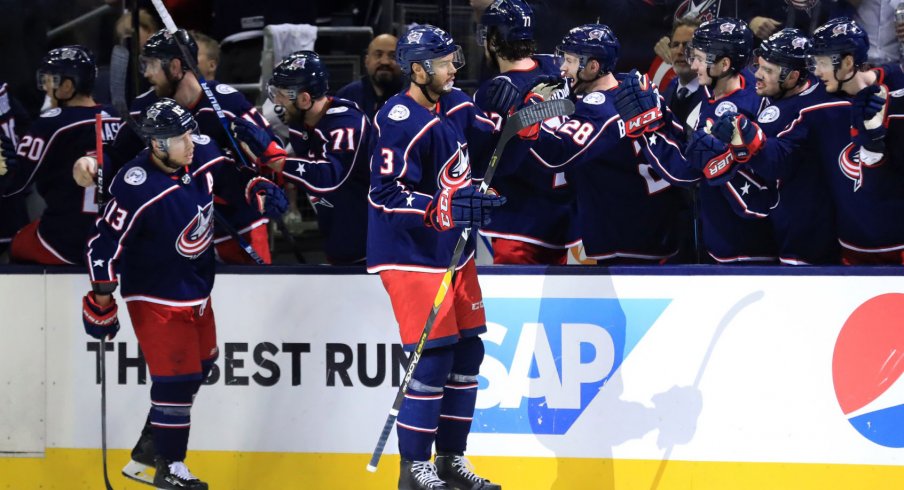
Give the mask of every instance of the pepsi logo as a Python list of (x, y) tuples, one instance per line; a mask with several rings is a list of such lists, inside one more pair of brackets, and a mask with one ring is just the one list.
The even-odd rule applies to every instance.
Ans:
[(832, 362), (833, 383), (838, 402), (849, 423), (862, 435), (872, 442), (887, 447), (904, 448), (904, 380), (900, 379), (904, 368), (904, 294), (890, 293), (872, 298), (861, 305), (851, 314), (843, 326), (836, 342)]

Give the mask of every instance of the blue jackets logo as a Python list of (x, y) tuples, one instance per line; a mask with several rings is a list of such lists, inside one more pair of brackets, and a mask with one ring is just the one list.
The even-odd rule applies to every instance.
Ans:
[(487, 355), (481, 368), (480, 388), (472, 431), (476, 432), (553, 434), (562, 435), (569, 430), (669, 304), (670, 299), (621, 299), (533, 298), (529, 299), (484, 298), (488, 314), (488, 333), (483, 337)]

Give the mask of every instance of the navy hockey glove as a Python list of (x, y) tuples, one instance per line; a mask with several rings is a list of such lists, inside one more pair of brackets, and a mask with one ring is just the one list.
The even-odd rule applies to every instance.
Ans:
[(732, 179), (737, 170), (738, 163), (728, 144), (716, 138), (704, 129), (696, 132), (685, 152), (688, 163), (701, 171), (708, 184), (714, 186), (720, 185)]
[(117, 312), (118, 308), (115, 301), (111, 296), (111, 303), (106, 306), (101, 306), (97, 303), (95, 293), (92, 291), (85, 295), (83, 299), (83, 321), (85, 330), (87, 334), (101, 341), (105, 336), (108, 340), (112, 340), (116, 335), (120, 327), (117, 316)]
[(521, 92), (508, 76), (498, 76), (490, 80), (486, 88), (487, 92), (487, 105), (486, 110), (503, 115), (508, 115), (516, 106), (520, 105), (521, 99)]
[(16, 153), (15, 146), (11, 140), (7, 136), (0, 133), (0, 181), (4, 177), (14, 172), (18, 165), (18, 157)]
[(269, 218), (279, 218), (287, 211), (289, 203), (286, 196), (282, 189), (272, 182), (262, 177), (256, 177), (247, 183), (245, 193), (246, 201), (250, 204), (256, 207), (259, 213)]
[(615, 105), (620, 117), (624, 122), (627, 136), (634, 138), (640, 137), (643, 133), (653, 131), (661, 127), (663, 123), (663, 115), (658, 93), (646, 76), (638, 73), (636, 69), (630, 71), (621, 84), (621, 88), (615, 96)]
[(733, 112), (726, 112), (714, 122), (707, 120), (706, 130), (715, 138), (724, 143), (729, 144), (732, 142), (734, 134), (734, 127), (733, 118), (738, 115)]
[(759, 152), (765, 144), (766, 138), (761, 129), (756, 122), (749, 120), (745, 115), (737, 115), (732, 121), (734, 128), (732, 139), (730, 143), (732, 152), (738, 162), (744, 163)]
[(888, 93), (884, 86), (871, 85), (858, 92), (852, 101), (851, 120), (851, 136), (854, 143), (869, 151), (876, 153), (884, 153), (885, 147), (884, 140), (887, 130), (888, 121), (887, 117)]
[(501, 206), (507, 202), (505, 198), (494, 193), (482, 194), (477, 186), (472, 185), (458, 188), (445, 188), (438, 191), (426, 209), (425, 224), (439, 231), (444, 231), (456, 227), (477, 227), (484, 226), (490, 223), (490, 215), (493, 209)]
[(231, 124), (231, 128), (245, 153), (259, 166), (272, 166), (284, 163), (287, 153), (271, 136), (266, 130), (242, 118), (235, 118)]

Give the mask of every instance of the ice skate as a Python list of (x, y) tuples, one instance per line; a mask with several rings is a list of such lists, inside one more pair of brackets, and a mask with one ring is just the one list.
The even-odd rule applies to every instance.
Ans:
[(182, 461), (174, 462), (168, 462), (162, 459), (158, 459), (156, 469), (156, 474), (154, 478), (153, 485), (159, 490), (208, 490), (208, 484), (202, 481), (193, 475)]
[(438, 454), (435, 459), (437, 472), (438, 476), (447, 484), (448, 488), (455, 490), (501, 490), (502, 486), (491, 482), (473, 473), (469, 463), (463, 456), (455, 454)]
[(150, 425), (146, 425), (141, 434), (140, 438), (131, 452), (131, 461), (123, 467), (122, 474), (126, 477), (136, 481), (150, 485), (153, 485), (156, 453), (153, 437)]
[(429, 461), (410, 461), (402, 459), (398, 487), (399, 490), (452, 490), (447, 484), (437, 476), (436, 467)]

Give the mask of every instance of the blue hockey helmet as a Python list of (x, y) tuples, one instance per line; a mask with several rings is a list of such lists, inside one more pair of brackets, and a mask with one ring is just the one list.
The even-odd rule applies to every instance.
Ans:
[(420, 63), (429, 75), (434, 75), (431, 61), (454, 53), (453, 64), (457, 70), (464, 65), (464, 58), (460, 46), (456, 45), (451, 36), (440, 28), (430, 25), (416, 25), (407, 31), (400, 39), (396, 48), (397, 60), (404, 74), (410, 77), (412, 73), (412, 63)]
[[(146, 63), (148, 58), (153, 58), (158, 59), (165, 63), (173, 59), (179, 59), (182, 63), (184, 72), (189, 70), (188, 64), (190, 60), (185, 60), (181, 50), (173, 34), (165, 29), (162, 29), (150, 36), (144, 45), (142, 53), (142, 62)], [(199, 50), (197, 42), (188, 32), (183, 29), (179, 29), (176, 34), (187, 47), (190, 54), (193, 58), (190, 62), (197, 63)]]
[(688, 45), (687, 59), (692, 59), (694, 49), (702, 51), (706, 56), (705, 64), (710, 65), (725, 57), (731, 61), (731, 68), (734, 72), (738, 72), (749, 63), (754, 45), (754, 37), (746, 22), (740, 19), (721, 17), (703, 23), (695, 31), (692, 39)]
[(477, 41), (482, 47), (486, 43), (488, 28), (493, 27), (497, 28), (503, 40), (510, 42), (534, 39), (533, 25), (534, 21), (532, 8), (523, 0), (495, 0), (484, 12), (481, 17), (477, 32)]
[(281, 61), (274, 69), (268, 84), (268, 95), (272, 101), (275, 95), (272, 91), (276, 88), (285, 89), (289, 92), (288, 98), (295, 101), (299, 92), (308, 92), (313, 100), (326, 94), (329, 88), (329, 74), (324, 64), (317, 53), (312, 51), (298, 51), (291, 54)]
[(77, 93), (90, 94), (93, 89), (97, 74), (97, 70), (94, 56), (88, 48), (78, 45), (71, 45), (50, 50), (43, 59), (36, 73), (37, 85), (39, 90), (44, 91), (44, 79), (49, 75), (53, 80), (53, 87), (57, 88), (64, 79), (71, 79)]
[(162, 98), (149, 106), (141, 116), (139, 124), (139, 131), (149, 144), (151, 139), (164, 140), (173, 137), (180, 136), (189, 131), (195, 132), (198, 126), (189, 110), (179, 105), (175, 100), (168, 98)]
[(753, 52), (754, 56), (781, 67), (781, 72), (779, 78), (779, 84), (783, 83), (792, 70), (801, 72), (799, 83), (804, 83), (807, 78), (804, 73), (807, 69), (812, 43), (808, 37), (800, 29), (790, 28), (785, 28), (769, 37)]
[(564, 57), (565, 53), (576, 54), (579, 58), (579, 71), (585, 67), (590, 60), (596, 60), (601, 64), (600, 75), (613, 72), (618, 59), (620, 44), (616, 36), (608, 26), (601, 24), (586, 24), (572, 29), (565, 35), (556, 49), (558, 56)]
[(854, 67), (859, 67), (868, 60), (869, 41), (867, 33), (852, 19), (845, 17), (838, 17), (830, 20), (815, 30), (813, 36), (813, 46), (811, 52), (811, 56), (831, 56), (833, 66), (837, 69), (845, 55), (853, 56)]

